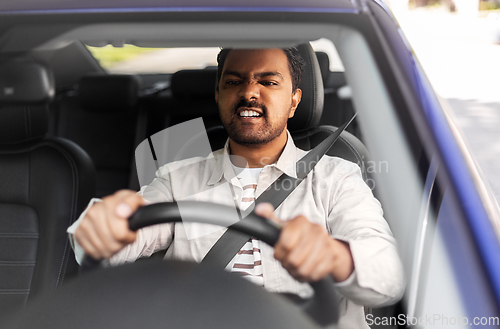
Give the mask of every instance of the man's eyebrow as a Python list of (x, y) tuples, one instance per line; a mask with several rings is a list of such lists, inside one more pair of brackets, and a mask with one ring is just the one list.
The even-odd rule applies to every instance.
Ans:
[(277, 71), (269, 71), (267, 72), (256, 73), (253, 77), (260, 78), (271, 76), (276, 76), (280, 78), (281, 79), (283, 79), (283, 77), (281, 73)]
[(242, 74), (236, 71), (224, 71), (223, 74), (224, 76), (228, 75), (232, 75), (237, 77), (239, 78), (243, 78)]
[[(256, 73), (254, 74), (254, 78), (261, 78), (271, 76), (276, 76), (282, 79), (283, 79), (283, 77), (281, 73), (277, 71), (268, 71), (266, 72), (262, 72)], [(235, 76), (239, 78), (243, 78), (243, 76), (240, 72), (234, 71), (229, 70), (229, 71), (222, 72), (224, 76), (231, 75)]]

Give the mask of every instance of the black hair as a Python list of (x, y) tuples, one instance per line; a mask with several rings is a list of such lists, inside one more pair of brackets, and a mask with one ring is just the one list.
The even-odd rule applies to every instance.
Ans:
[[(301, 81), (302, 75), (303, 70), (305, 65), (305, 62), (296, 47), (282, 49), (286, 55), (288, 60), (289, 68), (292, 79), (292, 91), (295, 92), (299, 86)], [(221, 78), (222, 72), (226, 58), (232, 48), (222, 48), (219, 53), (217, 57), (218, 66), (217, 77), (217, 89)]]

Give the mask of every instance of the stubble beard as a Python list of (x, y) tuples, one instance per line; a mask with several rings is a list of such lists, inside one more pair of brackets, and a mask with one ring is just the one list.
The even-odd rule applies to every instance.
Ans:
[[(245, 146), (256, 146), (265, 145), (277, 138), (283, 133), (287, 124), (287, 119), (273, 125), (268, 121), (267, 110), (265, 105), (255, 102), (250, 102), (242, 101), (236, 105), (228, 122), (221, 118), (221, 120), (226, 131), (231, 139), (238, 144)], [(261, 119), (263, 119), (264, 123), (258, 131), (245, 132), (239, 129), (237, 121), (238, 117), (237, 110), (242, 106), (249, 107), (260, 108), (263, 113)]]

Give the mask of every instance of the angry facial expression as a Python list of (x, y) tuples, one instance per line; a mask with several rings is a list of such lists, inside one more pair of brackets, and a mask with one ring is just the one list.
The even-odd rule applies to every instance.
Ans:
[(231, 50), (227, 56), (216, 93), (216, 97), (222, 122), (231, 139), (238, 144), (247, 146), (256, 145), (264, 145), (274, 140), (286, 132), (287, 119), (292, 117), (300, 101), (301, 89), (292, 90), (292, 79), (286, 54), (280, 49), (256, 49), (254, 50)]

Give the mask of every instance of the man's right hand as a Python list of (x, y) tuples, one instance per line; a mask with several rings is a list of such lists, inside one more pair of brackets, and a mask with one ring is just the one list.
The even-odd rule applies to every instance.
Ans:
[(97, 260), (104, 259), (108, 259), (127, 245), (135, 241), (137, 233), (130, 230), (128, 224), (128, 217), (136, 211), (141, 206), (146, 205), (146, 201), (139, 195), (135, 192), (130, 190), (121, 190), (112, 195), (103, 198), (102, 202), (95, 203), (88, 211), (86, 215), (82, 220), (75, 233), (75, 238), (78, 243), (84, 250), (86, 254)]

